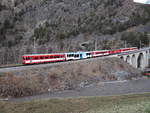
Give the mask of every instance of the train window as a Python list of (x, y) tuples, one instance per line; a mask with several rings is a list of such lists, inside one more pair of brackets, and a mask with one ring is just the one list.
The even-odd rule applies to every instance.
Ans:
[(56, 58), (60, 58), (60, 56), (56, 56)]
[(31, 58), (27, 57), (26, 56), (26, 60), (29, 60)]
[(69, 54), (68, 57), (72, 57), (72, 54)]
[(34, 57), (35, 60), (39, 59), (37, 58), (39, 57)]
[(44, 58), (48, 59), (50, 57), (47, 56)]
[(41, 56), (40, 59), (44, 59), (44, 56)]
[(32, 60), (32, 57), (29, 57), (30, 60)]
[(59, 56), (54, 56), (54, 58), (59, 58)]
[(91, 55), (91, 53), (86, 53), (86, 55)]
[(50, 58), (53, 58), (53, 56), (50, 56)]
[(79, 57), (79, 54), (75, 54), (74, 58), (75, 57)]

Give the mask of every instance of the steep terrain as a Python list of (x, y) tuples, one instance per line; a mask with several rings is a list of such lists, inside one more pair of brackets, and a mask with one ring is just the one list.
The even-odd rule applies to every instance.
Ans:
[(0, 3), (0, 64), (21, 63), (21, 55), (29, 53), (42, 53), (59, 52), (63, 52), (83, 50), (93, 50), (95, 46), (95, 41), (97, 41), (97, 49), (110, 49), (124, 47), (124, 41), (126, 40), (129, 46), (139, 46), (139, 42), (141, 39), (144, 47), (148, 44), (148, 34), (150, 27), (149, 21), (150, 15), (150, 7), (146, 5), (137, 4), (130, 0), (1, 0)]
[(57, 65), (49, 67), (45, 67), (36, 69), (31, 69), (13, 72), (4, 73), (0, 73), (0, 97), (18, 97), (25, 96), (34, 95), (47, 92), (51, 92), (69, 90), (79, 90), (81, 89), (100, 82), (116, 80), (130, 80), (141, 77), (141, 72), (123, 61), (123, 60), (116, 58), (107, 58), (105, 59), (96, 59), (85, 61), (77, 62), (63, 63), (63, 65)]

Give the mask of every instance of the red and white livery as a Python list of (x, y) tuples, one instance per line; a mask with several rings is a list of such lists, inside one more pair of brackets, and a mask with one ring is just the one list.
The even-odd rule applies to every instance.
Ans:
[(52, 62), (56, 62), (65, 61), (65, 54), (63, 53), (55, 53), (53, 54), (38, 54), (26, 55), (22, 56), (23, 60), (23, 64), (32, 64), (43, 63)]
[(56, 62), (66, 61), (73, 60), (79, 60), (88, 58), (92, 58), (104, 56), (110, 55), (117, 54), (125, 52), (134, 51), (139, 49), (136, 47), (132, 47), (130, 48), (123, 48), (115, 50), (103, 50), (93, 51), (81, 52), (83, 51), (79, 52), (74, 52), (64, 53), (60, 53), (44, 54), (39, 54), (23, 55), (22, 57), (23, 61), (21, 62), (24, 64), (37, 64), (41, 63)]

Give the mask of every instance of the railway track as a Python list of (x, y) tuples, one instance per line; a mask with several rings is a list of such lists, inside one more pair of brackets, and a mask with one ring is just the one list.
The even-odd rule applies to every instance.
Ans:
[(6, 66), (0, 67), (0, 72), (6, 72), (19, 71), (31, 69), (41, 68), (48, 67), (56, 66), (66, 64), (75, 63), (89, 61), (93, 60), (102, 59), (116, 57), (116, 55), (109, 55), (111, 56), (106, 56), (94, 58), (87, 59), (81, 60), (75, 60), (71, 61), (59, 62), (51, 63), (39, 64), (25, 65), (22, 64), (18, 65), (20, 64), (16, 65)]
[(11, 64), (9, 65), (4, 65), (0, 66), (0, 70), (2, 68), (7, 68), (16, 67), (25, 66), (22, 64)]

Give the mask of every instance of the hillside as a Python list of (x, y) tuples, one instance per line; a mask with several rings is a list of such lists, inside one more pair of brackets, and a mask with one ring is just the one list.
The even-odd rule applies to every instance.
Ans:
[(78, 62), (73, 62), (57, 64), (52, 66), (42, 67), (23, 70), (19, 70), (15, 72), (0, 73), (0, 97), (17, 97), (33, 95), (39, 94), (47, 92), (54, 92), (68, 90), (79, 90), (83, 88), (87, 87), (91, 85), (94, 85), (101, 82), (119, 80), (130, 80), (141, 77), (142, 76), (140, 71), (139, 70), (134, 68), (127, 63), (117, 58), (107, 58), (105, 59), (94, 59), (85, 61), (85, 60)]
[(110, 49), (124, 47), (124, 41), (126, 40), (128, 46), (139, 46), (139, 41), (142, 40), (143, 45), (141, 46), (146, 46), (148, 43), (148, 34), (150, 27), (150, 7), (145, 5), (136, 4), (131, 0), (1, 0), (0, 3), (0, 65), (3, 64), (21, 63), (21, 57), (23, 54), (40, 53), (63, 52), (74, 51), (91, 50), (95, 49), (95, 41), (97, 41), (97, 49)]

